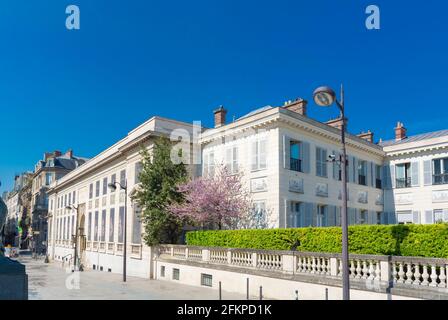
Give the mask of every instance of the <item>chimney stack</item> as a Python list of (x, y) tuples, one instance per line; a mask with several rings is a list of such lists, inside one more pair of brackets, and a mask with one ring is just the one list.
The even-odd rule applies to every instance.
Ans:
[(369, 130), (365, 133), (366, 132), (362, 132), (359, 134), (357, 136), (372, 143), (373, 143), (373, 138), (374, 134)]
[(404, 123), (398, 122), (396, 127), (395, 128), (395, 139), (396, 141), (400, 141), (406, 138), (406, 131), (407, 131), (403, 124)]
[[(343, 122), (341, 117), (338, 117), (338, 118), (330, 120), (326, 122), (325, 123), (330, 126), (336, 128), (340, 130), (342, 129)], [(346, 119), (345, 117), (345, 131), (347, 131), (348, 121), (347, 117)]]
[(226, 118), (227, 110), (221, 105), (219, 108), (214, 111), (214, 116), (215, 128), (221, 127), (221, 126), (225, 125), (226, 121)]
[(297, 98), (296, 100), (292, 101), (288, 101), (284, 104), (283, 108), (300, 114), (304, 116), (306, 116), (307, 108), (307, 101), (301, 98)]

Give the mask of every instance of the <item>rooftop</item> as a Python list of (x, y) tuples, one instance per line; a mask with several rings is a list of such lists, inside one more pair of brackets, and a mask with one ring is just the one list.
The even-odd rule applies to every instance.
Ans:
[(389, 140), (380, 142), (379, 144), (380, 146), (385, 147), (414, 142), (418, 141), (427, 140), (440, 137), (448, 136), (448, 130), (439, 130), (441, 131), (437, 131), (420, 134), (408, 137), (404, 139), (398, 141), (394, 140)]

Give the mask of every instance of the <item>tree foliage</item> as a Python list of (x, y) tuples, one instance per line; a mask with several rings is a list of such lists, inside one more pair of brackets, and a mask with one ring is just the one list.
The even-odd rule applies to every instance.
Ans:
[(151, 154), (145, 149), (141, 150), (142, 160), (142, 170), (140, 174), (140, 186), (133, 198), (142, 209), (142, 220), (145, 229), (144, 236), (145, 243), (150, 246), (162, 243), (177, 243), (182, 230), (183, 222), (179, 217), (174, 215), (168, 210), (169, 206), (182, 201), (183, 197), (182, 193), (177, 188), (178, 184), (186, 182), (188, 174), (184, 163), (174, 164), (171, 159), (171, 151), (172, 147), (170, 141), (166, 138), (160, 138), (154, 143), (153, 153)]

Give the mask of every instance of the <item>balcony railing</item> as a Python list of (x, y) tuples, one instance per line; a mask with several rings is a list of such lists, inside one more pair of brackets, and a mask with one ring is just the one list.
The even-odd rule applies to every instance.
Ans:
[(409, 177), (407, 178), (397, 178), (396, 181), (396, 188), (407, 188), (411, 187), (411, 178)]
[(433, 177), (433, 184), (435, 185), (448, 184), (448, 173), (443, 173), (445, 174), (434, 174)]
[(290, 170), (301, 172), (302, 172), (302, 161), (300, 159), (290, 158)]
[(366, 180), (366, 176), (364, 175), (358, 175), (358, 181), (360, 185), (365, 185), (363, 186), (367, 185)]

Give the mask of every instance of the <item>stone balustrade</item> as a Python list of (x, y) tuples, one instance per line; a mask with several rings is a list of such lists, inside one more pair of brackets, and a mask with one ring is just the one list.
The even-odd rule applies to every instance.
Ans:
[[(342, 277), (342, 263), (340, 254), (290, 251), (264, 250), (185, 246), (179, 245), (159, 245), (155, 251), (155, 258), (166, 260), (181, 260), (187, 262), (205, 264), (210, 267), (242, 268), (250, 272), (272, 273), (272, 276), (284, 277), (289, 274), (311, 282), (317, 279), (333, 284), (340, 284)], [(351, 254), (349, 258), (349, 270), (351, 284), (363, 290), (382, 291), (386, 292), (391, 288), (407, 293), (416, 289), (432, 290), (436, 293), (435, 298), (448, 298), (448, 259), (369, 255)], [(418, 293), (410, 295), (420, 297)]]

